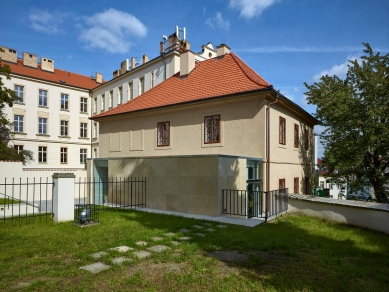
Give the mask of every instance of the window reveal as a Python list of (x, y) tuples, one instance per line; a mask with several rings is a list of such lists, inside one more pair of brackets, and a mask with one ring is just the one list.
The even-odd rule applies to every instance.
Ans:
[(216, 143), (220, 143), (220, 115), (214, 115), (216, 116), (211, 116), (205, 117), (204, 124), (204, 143), (209, 144)]

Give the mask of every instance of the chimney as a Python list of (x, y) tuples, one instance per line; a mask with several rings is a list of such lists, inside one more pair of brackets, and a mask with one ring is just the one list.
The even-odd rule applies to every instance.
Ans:
[(121, 65), (120, 74), (122, 75), (127, 72), (127, 70), (129, 66), (128, 67), (129, 60), (127, 59), (125, 60), (122, 62), (121, 61)]
[(120, 73), (122, 72), (120, 70), (116, 70), (114, 71), (113, 72), (113, 78), (115, 78), (121, 75)]
[(2, 61), (7, 61), (13, 63), (17, 63), (17, 51), (13, 49), (1, 46), (0, 48), (4, 50), (4, 52), (2, 51), (0, 51), (0, 57)]
[(54, 61), (50, 59), (41, 57), (41, 70), (50, 72), (54, 72)]
[(142, 64), (144, 64), (148, 62), (148, 57), (145, 53), (142, 58)]
[(190, 42), (189, 42), (186, 40), (181, 40), (180, 43), (180, 48), (184, 51), (189, 51), (190, 49)]
[(168, 49), (169, 51), (178, 47), (179, 45), (176, 33), (174, 33), (168, 37), (168, 41), (169, 45)]
[(136, 62), (135, 57), (132, 57), (131, 60), (131, 69), (134, 69), (135, 67)]
[(26, 66), (34, 68), (37, 68), (38, 66), (38, 60), (37, 55), (28, 53), (27, 52), (23, 52), (22, 61), (23, 59), (23, 65)]
[(195, 53), (193, 53), (193, 52), (189, 50), (182, 53), (181, 52), (180, 59), (180, 76), (182, 77), (188, 75), (195, 67)]
[(101, 84), (103, 80), (103, 75), (100, 73), (96, 72), (96, 78), (95, 76), (96, 83), (100, 83)]
[(162, 40), (160, 43), (160, 54), (163, 54), (165, 52), (165, 48), (164, 43)]
[(217, 57), (220, 57), (226, 54), (229, 54), (230, 52), (230, 47), (226, 46), (228, 45), (222, 44), (216, 47), (217, 49)]

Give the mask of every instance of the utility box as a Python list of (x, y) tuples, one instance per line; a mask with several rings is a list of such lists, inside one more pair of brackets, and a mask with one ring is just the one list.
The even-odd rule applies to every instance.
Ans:
[(83, 227), (88, 226), (99, 224), (99, 206), (98, 206), (94, 204), (77, 204), (75, 205), (74, 214), (74, 223), (79, 226)]

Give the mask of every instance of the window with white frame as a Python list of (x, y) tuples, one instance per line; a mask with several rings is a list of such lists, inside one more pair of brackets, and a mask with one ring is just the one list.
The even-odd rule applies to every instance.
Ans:
[(109, 108), (112, 108), (113, 106), (113, 91), (112, 89), (109, 93)]
[(93, 108), (93, 112), (96, 113), (97, 111), (97, 97), (94, 97)]
[(80, 137), (85, 138), (87, 138), (87, 123), (80, 123)]
[(24, 101), (24, 86), (19, 85), (15, 85), (14, 88), (15, 93), (19, 98), (20, 99), (15, 99), (14, 103), (15, 102), (23, 103)]
[(14, 132), (23, 132), (24, 126), (24, 116), (20, 115), (14, 115)]
[(129, 82), (128, 85), (128, 100), (132, 100), (133, 98), (133, 82)]
[(93, 138), (97, 138), (97, 122), (94, 122), (93, 125)]
[(14, 145), (14, 149), (18, 154), (22, 152), (23, 151), (23, 147), (25, 146), (21, 145)]
[(122, 104), (123, 98), (123, 87), (121, 86), (119, 87), (118, 88), (118, 104)]
[(86, 163), (87, 153), (87, 149), (80, 149), (80, 163), (84, 164)]
[(63, 94), (62, 92), (61, 97), (61, 109), (64, 110), (68, 110), (69, 108), (69, 98), (68, 94)]
[(104, 111), (105, 109), (105, 94), (102, 94), (101, 97), (101, 111)]
[(42, 106), (47, 107), (47, 92), (48, 94), (47, 90), (45, 90), (39, 89), (39, 106)]
[(215, 115), (213, 116), (209, 116), (205, 117), (204, 122), (204, 143), (209, 144), (216, 143), (220, 143), (220, 115)]
[(62, 164), (66, 164), (68, 161), (68, 151), (67, 151), (68, 149), (64, 147), (61, 147), (60, 150), (60, 163)]
[(68, 121), (61, 120), (60, 127), (60, 135), (63, 136), (68, 136)]
[(150, 74), (150, 88), (153, 88), (154, 86), (154, 74), (153, 70)]
[(81, 97), (80, 102), (80, 112), (87, 113), (87, 98)]
[(38, 133), (41, 134), (47, 134), (47, 118), (38, 118)]
[(39, 146), (38, 149), (38, 162), (42, 163), (46, 163), (47, 161), (47, 147), (43, 146)]
[(139, 95), (143, 94), (145, 89), (145, 79), (144, 77), (140, 77), (139, 80)]

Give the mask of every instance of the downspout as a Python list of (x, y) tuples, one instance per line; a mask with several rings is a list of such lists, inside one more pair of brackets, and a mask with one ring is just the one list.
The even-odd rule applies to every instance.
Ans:
[(272, 105), (277, 103), (279, 98), (279, 90), (276, 94), (276, 100), (273, 102), (268, 104), (267, 107), (267, 122), (266, 120), (267, 125), (266, 132), (266, 150), (267, 154), (266, 156), (267, 162), (266, 181), (266, 190), (269, 191), (270, 191), (270, 186), (269, 188), (270, 180), (270, 109)]

